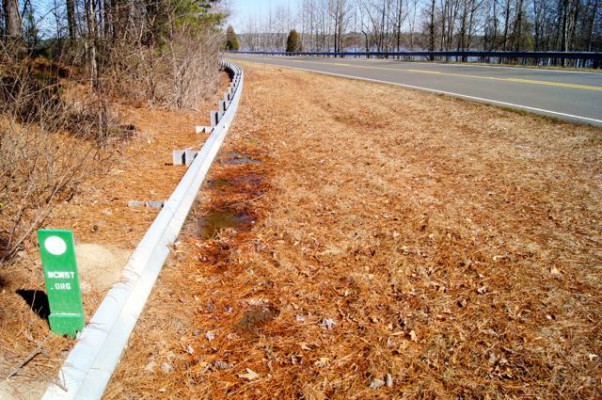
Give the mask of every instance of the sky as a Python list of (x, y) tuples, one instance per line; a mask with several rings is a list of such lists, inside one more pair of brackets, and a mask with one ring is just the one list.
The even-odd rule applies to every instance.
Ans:
[(230, 0), (230, 5), (232, 12), (229, 22), (235, 29), (238, 32), (244, 32), (247, 22), (249, 18), (260, 19), (264, 19), (268, 13), (270, 8), (275, 9), (280, 6), (288, 6), (292, 14), (296, 14), (298, 8), (299, 0)]
[[(270, 7), (274, 10), (278, 7), (288, 7), (293, 15), (296, 14), (299, 6), (300, 0), (222, 0), (225, 5), (229, 6), (232, 12), (228, 22), (235, 28), (236, 32), (243, 33), (250, 17), (256, 20), (264, 20), (268, 14)], [(43, 26), (48, 25), (54, 26), (54, 22), (53, 15), (49, 12), (53, 7), (53, 0), (32, 0), (36, 10), (37, 18), (43, 18), (42, 22)]]

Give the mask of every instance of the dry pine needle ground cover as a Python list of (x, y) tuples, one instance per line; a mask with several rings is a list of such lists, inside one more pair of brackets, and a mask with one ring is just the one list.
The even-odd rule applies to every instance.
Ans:
[[(218, 164), (212, 171), (212, 181), (230, 182), (225, 190), (216, 185), (205, 189), (156, 288), (108, 390), (106, 399), (187, 398), (249, 398), (364, 399), (368, 398), (483, 399), (589, 399), (602, 397), (602, 284), (602, 131), (414, 91), (244, 63), (246, 74), (245, 90), (237, 118), (223, 152), (240, 151), (264, 162), (260, 164), (234, 165)], [(199, 217), (224, 206), (254, 217), (252, 230), (228, 229), (208, 240), (199, 238)], [(249, 182), (248, 176), (261, 176), (253, 188), (231, 182)]]

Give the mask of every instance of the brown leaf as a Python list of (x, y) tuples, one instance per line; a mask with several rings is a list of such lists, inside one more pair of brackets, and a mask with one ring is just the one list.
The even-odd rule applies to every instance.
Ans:
[(255, 380), (259, 378), (259, 374), (258, 374), (254, 371), (248, 368), (247, 368), (245, 374), (238, 374), (238, 377), (241, 378), (251, 381)]

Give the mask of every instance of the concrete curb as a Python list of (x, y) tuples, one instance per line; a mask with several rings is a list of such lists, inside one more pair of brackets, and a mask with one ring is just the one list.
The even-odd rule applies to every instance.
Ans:
[(228, 93), (232, 94), (231, 101), (220, 105), (223, 116), (217, 121), (211, 135), (199, 152), (197, 156), (130, 258), (125, 268), (122, 281), (112, 287), (84, 330), (78, 336), (78, 340), (59, 371), (57, 384), (50, 385), (43, 397), (44, 400), (69, 399), (97, 399), (101, 398), (118, 363), (125, 347), (173, 244), (179, 233), (208, 171), (214, 160), (233, 121), (242, 92), (244, 73), (238, 65), (225, 61), (221, 65), (234, 74)]

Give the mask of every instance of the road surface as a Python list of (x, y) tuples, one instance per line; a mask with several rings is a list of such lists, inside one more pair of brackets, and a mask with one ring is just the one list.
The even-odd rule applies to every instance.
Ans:
[(460, 97), (559, 118), (573, 122), (602, 126), (602, 73), (574, 71), (452, 64), (405, 62), (393, 60), (371, 60), (367, 59), (264, 56), (228, 54), (229, 58), (275, 65), (334, 75), (387, 83)]

